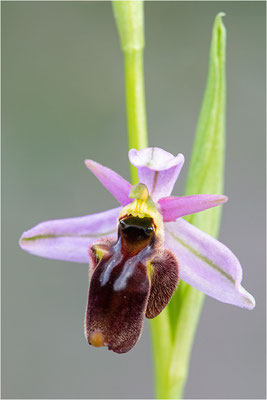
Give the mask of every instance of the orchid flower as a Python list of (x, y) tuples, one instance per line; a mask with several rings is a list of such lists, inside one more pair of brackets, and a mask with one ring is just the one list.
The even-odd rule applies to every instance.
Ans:
[(138, 169), (139, 183), (133, 186), (114, 171), (92, 160), (84, 161), (87, 167), (119, 202), (120, 207), (95, 214), (74, 218), (46, 221), (23, 233), (20, 242), (21, 247), (28, 252), (43, 257), (81, 263), (90, 263), (89, 273), (90, 279), (88, 301), (85, 318), (85, 334), (89, 343), (97, 347), (105, 346), (118, 353), (127, 352), (135, 345), (141, 334), (144, 318), (154, 318), (165, 308), (175, 290), (179, 290), (178, 280), (182, 279), (204, 293), (220, 301), (248, 309), (253, 309), (255, 305), (254, 298), (241, 286), (242, 269), (238, 260), (228, 248), (217, 240), (185, 221), (182, 217), (217, 206), (227, 201), (227, 196), (212, 194), (203, 194), (175, 197), (170, 196), (184, 163), (184, 157), (181, 153), (175, 156), (159, 148), (146, 148), (138, 151), (132, 148), (129, 152), (130, 163)]

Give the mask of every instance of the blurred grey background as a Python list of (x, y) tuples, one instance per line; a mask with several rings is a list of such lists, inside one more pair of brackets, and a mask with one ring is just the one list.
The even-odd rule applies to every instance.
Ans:
[[(110, 2), (2, 2), (2, 100), (3, 114), (2, 135), (3, 251), (2, 276), (2, 398), (153, 398), (153, 375), (148, 323), (137, 346), (126, 355), (118, 355), (106, 350), (89, 347), (83, 336), (83, 321), (88, 289), (87, 266), (43, 259), (24, 253), (17, 244), (22, 232), (43, 220), (83, 215), (116, 207), (116, 202), (83, 165), (84, 158), (92, 158), (112, 168), (128, 179), (123, 63)], [(265, 398), (265, 111), (265, 4), (260, 2), (165, 2), (145, 3), (146, 35), (145, 70), (149, 139), (150, 145), (162, 147), (173, 153), (183, 152), (187, 160), (174, 194), (182, 194), (197, 120), (206, 80), (211, 31), (215, 15), (220, 11), (227, 13), (224, 19), (227, 30), (227, 140), (225, 192), (231, 199), (224, 207), (220, 238), (239, 258), (244, 270), (244, 286), (255, 296), (257, 303), (255, 310), (250, 312), (207, 298), (194, 345), (188, 382), (185, 393), (185, 398)]]

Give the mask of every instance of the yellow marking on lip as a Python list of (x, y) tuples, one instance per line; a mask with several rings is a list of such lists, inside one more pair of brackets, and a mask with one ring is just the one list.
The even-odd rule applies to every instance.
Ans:
[(108, 253), (108, 251), (102, 247), (101, 248), (101, 244), (99, 245), (100, 244), (97, 244), (93, 245), (93, 248), (95, 252), (96, 256), (99, 262), (100, 261), (101, 261), (104, 256)]
[(148, 261), (146, 265), (147, 269), (147, 274), (150, 281), (151, 283), (152, 276), (154, 272), (154, 269), (152, 265), (151, 261)]

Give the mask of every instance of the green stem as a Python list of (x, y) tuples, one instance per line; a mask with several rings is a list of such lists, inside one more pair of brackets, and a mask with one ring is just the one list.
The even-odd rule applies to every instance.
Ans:
[[(142, 149), (148, 146), (146, 123), (145, 97), (144, 92), (143, 62), (143, 51), (141, 50), (133, 51), (125, 51), (124, 55), (125, 65), (126, 100), (128, 127), (128, 148)], [(132, 183), (137, 183), (138, 181), (137, 169), (131, 165), (131, 173)]]
[[(146, 123), (145, 92), (144, 85), (143, 51), (144, 49), (144, 18), (143, 1), (134, 0), (132, 1), (113, 1), (113, 10), (121, 42), (121, 46), (124, 54), (125, 74), (126, 105), (127, 115), (128, 137), (128, 149), (134, 148), (138, 150), (148, 146)], [(131, 178), (133, 184), (138, 182), (137, 168), (130, 166)]]
[(150, 330), (152, 342), (152, 346), (154, 366), (155, 388), (156, 398), (160, 399), (165, 398), (168, 391), (168, 371), (170, 359), (170, 356), (172, 352), (172, 346), (170, 324), (168, 312), (167, 307), (158, 316), (150, 321)]
[(203, 306), (205, 295), (201, 292), (182, 281), (180, 283), (178, 293), (182, 288), (182, 293), (179, 293), (178, 300), (180, 304), (179, 309), (179, 314), (176, 325), (176, 333), (174, 339), (174, 343), (171, 361), (169, 367), (169, 381), (168, 390), (166, 393), (166, 398), (177, 399), (183, 398), (184, 387), (187, 380), (191, 351), (201, 311)]

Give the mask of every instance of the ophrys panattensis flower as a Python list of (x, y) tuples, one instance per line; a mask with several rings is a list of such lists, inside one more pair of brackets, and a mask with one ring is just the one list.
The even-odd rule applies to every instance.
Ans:
[(129, 161), (138, 168), (139, 184), (133, 186), (114, 171), (91, 160), (85, 161), (86, 165), (119, 202), (121, 206), (101, 213), (72, 218), (42, 222), (33, 228), (23, 233), (20, 244), (23, 249), (33, 254), (48, 258), (83, 263), (88, 263), (90, 258), (90, 280), (88, 301), (85, 319), (85, 334), (89, 343), (95, 346), (105, 346), (118, 353), (128, 352), (136, 343), (141, 334), (144, 317), (153, 318), (159, 314), (168, 303), (174, 291), (179, 289), (178, 280), (180, 278), (204, 293), (226, 303), (253, 310), (256, 300), (241, 286), (242, 269), (238, 260), (230, 250), (217, 240), (185, 221), (182, 217), (194, 213), (219, 205), (227, 201), (227, 197), (220, 195), (204, 194), (176, 197), (170, 196), (184, 162), (184, 157), (180, 154), (175, 156), (159, 148), (147, 148), (139, 151), (132, 149), (129, 153)]

